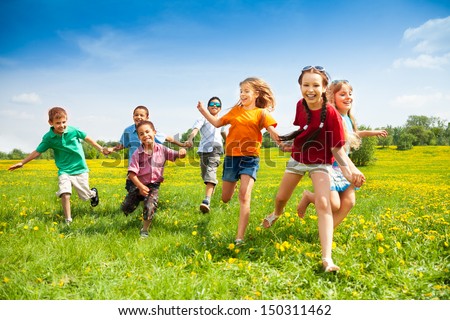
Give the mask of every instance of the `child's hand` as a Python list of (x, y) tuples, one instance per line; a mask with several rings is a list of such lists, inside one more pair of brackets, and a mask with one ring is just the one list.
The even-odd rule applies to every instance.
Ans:
[(184, 147), (190, 148), (194, 145), (193, 144), (191, 140), (186, 140), (188, 141), (184, 142)]
[(365, 180), (365, 176), (358, 170), (357, 171), (352, 173), (352, 181), (351, 181), (355, 187), (360, 187), (364, 184)]
[(16, 169), (21, 168), (23, 167), (23, 163), (21, 162), (18, 163), (13, 165), (8, 168), (9, 171), (12, 171)]
[(150, 190), (149, 189), (147, 186), (143, 185), (143, 186), (139, 188), (140, 192), (141, 195), (145, 197), (147, 197), (149, 193)]
[(179, 158), (184, 158), (186, 155), (186, 149), (182, 148), (178, 150), (179, 154)]
[(111, 148), (103, 147), (102, 150), (102, 154), (104, 155), (108, 155), (113, 151), (109, 149), (113, 149)]
[(279, 147), (281, 151), (286, 152), (292, 152), (292, 144), (287, 144), (282, 142), (282, 143), (279, 144)]
[(376, 136), (386, 137), (388, 136), (388, 132), (385, 130), (379, 130), (376, 132)]

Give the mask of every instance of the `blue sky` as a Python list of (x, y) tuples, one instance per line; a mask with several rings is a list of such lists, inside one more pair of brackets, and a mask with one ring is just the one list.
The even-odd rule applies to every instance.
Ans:
[(404, 125), (409, 115), (436, 116), (450, 121), (450, 1), (355, 1), (274, 1), (232, 1), (88, 0), (2, 0), (0, 7), (0, 151), (9, 152), (15, 147), (27, 152), (33, 151), (48, 128), (47, 111), (52, 106), (64, 106), (69, 114), (69, 124), (79, 127), (96, 140), (118, 140), (124, 128), (132, 123), (132, 111), (136, 105), (145, 105), (150, 109), (151, 117), (159, 131), (172, 135), (187, 131), (200, 115), (196, 108), (197, 100), (206, 101), (212, 96), (218, 95), (224, 103), (223, 113), (238, 100), (239, 82), (250, 76), (261, 77), (269, 83), (277, 100), (274, 116), (279, 123), (278, 132), (285, 133), (292, 129), (296, 103), (301, 96), (297, 82), (300, 69), (307, 65), (320, 65), (325, 67), (334, 79), (348, 79), (354, 87), (355, 114), (359, 124), (375, 127)]

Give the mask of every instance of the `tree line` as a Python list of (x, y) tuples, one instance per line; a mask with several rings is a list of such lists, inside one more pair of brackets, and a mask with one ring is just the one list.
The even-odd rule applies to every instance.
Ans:
[[(383, 148), (391, 146), (396, 146), (398, 150), (407, 150), (411, 149), (415, 146), (446, 146), (450, 145), (450, 123), (438, 117), (429, 117), (425, 116), (411, 115), (404, 126), (396, 127), (388, 126), (385, 128), (374, 128), (387, 130), (389, 134), (387, 137), (374, 137), (364, 138), (359, 149), (351, 152), (351, 158), (357, 166), (363, 166), (369, 164), (373, 159), (374, 150), (376, 146)], [(8, 153), (0, 151), (0, 159), (5, 160), (20, 160), (26, 157), (28, 154), (16, 148)], [(83, 148), (85, 153), (86, 159), (96, 159), (106, 157), (89, 144), (83, 142)], [(266, 131), (263, 135), (262, 147), (267, 148), (276, 147), (275, 142), (271, 140), (270, 136)], [(127, 158), (128, 156), (127, 150), (124, 149), (108, 157)], [(53, 150), (49, 150), (40, 155), (40, 159), (53, 159)], [(120, 142), (114, 141), (107, 142), (99, 140), (98, 143), (103, 146), (108, 147), (117, 145)], [(181, 135), (181, 141), (186, 141), (192, 129), (190, 129)], [(198, 146), (200, 139), (200, 135), (196, 135), (194, 142), (194, 146)], [(359, 130), (369, 130), (372, 128), (362, 125), (360, 125)], [(176, 146), (172, 145), (170, 147), (176, 148)], [(194, 152), (192, 149), (188, 152)]]

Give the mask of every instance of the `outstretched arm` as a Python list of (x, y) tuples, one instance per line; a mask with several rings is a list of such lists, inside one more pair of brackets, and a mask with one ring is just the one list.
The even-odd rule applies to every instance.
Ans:
[(199, 101), (197, 105), (197, 108), (200, 112), (214, 127), (218, 128), (222, 126), (223, 126), (222, 120), (210, 114), (204, 107), (201, 101)]
[(365, 130), (359, 131), (359, 130), (355, 133), (361, 138), (375, 136), (382, 137), (386, 137), (388, 136), (388, 132), (385, 130)]
[(186, 147), (190, 147), (189, 148), (193, 146), (193, 140), (194, 138), (197, 134), (199, 130), (198, 128), (194, 128), (191, 132), (186, 142), (185, 141)]
[(277, 132), (273, 126), (266, 127), (267, 133), (268, 131), (271, 137), (282, 151), (285, 152), (291, 152), (292, 150), (292, 146), (286, 144), (280, 140), (278, 132)]
[(170, 136), (166, 136), (166, 141), (174, 144), (180, 147), (186, 147), (186, 142), (181, 142), (175, 139), (174, 137)]
[(108, 155), (110, 152), (111, 151), (107, 148), (100, 145), (95, 141), (91, 138), (87, 136), (86, 136), (84, 140), (85, 141), (101, 152), (105, 155)]
[(40, 153), (35, 150), (31, 153), (24, 159), (20, 162), (13, 165), (8, 168), (9, 171), (12, 171), (19, 168), (24, 167), (22, 166), (40, 156), (41, 153)]

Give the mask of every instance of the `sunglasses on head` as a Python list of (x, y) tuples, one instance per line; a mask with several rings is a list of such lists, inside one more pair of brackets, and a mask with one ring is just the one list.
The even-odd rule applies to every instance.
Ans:
[(332, 83), (333, 84), (335, 85), (341, 83), (342, 82), (343, 83), (347, 83), (348, 85), (349, 81), (347, 80), (333, 80)]
[(326, 71), (324, 67), (320, 66), (305, 66), (302, 70), (302, 72), (308, 71), (309, 70), (314, 69), (324, 74), (325, 74), (329, 83), (331, 80), (331, 78), (327, 71)]
[(209, 102), (208, 107), (214, 107), (221, 108), (221, 104), (218, 102)]

